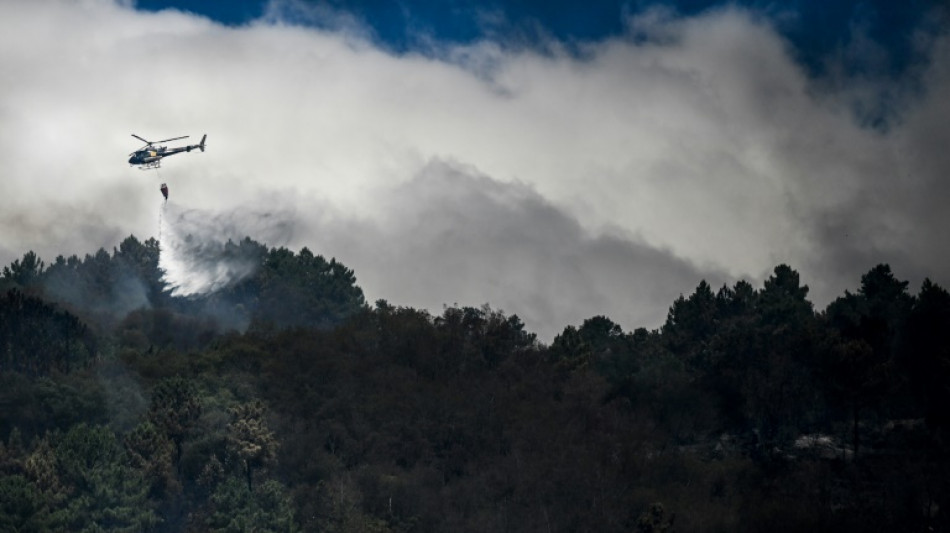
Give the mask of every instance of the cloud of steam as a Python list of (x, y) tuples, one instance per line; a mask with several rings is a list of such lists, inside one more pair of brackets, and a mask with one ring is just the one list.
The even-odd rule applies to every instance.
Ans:
[(250, 254), (250, 250), (241, 248), (236, 244), (247, 236), (269, 246), (279, 246), (286, 243), (293, 234), (293, 212), (260, 212), (244, 209), (220, 213), (197, 209), (185, 209), (172, 202), (162, 205), (161, 220), (159, 268), (163, 273), (163, 281), (167, 283), (174, 296), (200, 295), (224, 288), (241, 281), (254, 274), (260, 265), (260, 257)]

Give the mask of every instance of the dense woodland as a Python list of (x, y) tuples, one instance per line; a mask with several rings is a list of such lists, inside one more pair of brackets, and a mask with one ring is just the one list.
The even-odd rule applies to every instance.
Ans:
[(112, 252), (44, 261), (31, 252), (4, 268), (0, 280), (0, 531), (654, 532), (663, 531), (949, 531), (950, 517), (950, 294), (927, 280), (915, 294), (885, 265), (875, 266), (860, 278), (860, 288), (816, 311), (796, 270), (781, 264), (759, 289), (743, 281), (716, 289), (705, 282), (673, 302), (661, 329), (626, 331), (603, 315), (566, 327), (549, 346), (539, 343), (518, 318), (490, 308), (448, 307), (439, 315), (382, 301), (368, 305), (351, 269), (310, 252), (268, 248), (250, 240), (228, 244), (222, 254), (253, 255), (260, 267), (253, 276), (205, 297), (173, 298), (161, 278), (158, 241), (127, 238)]

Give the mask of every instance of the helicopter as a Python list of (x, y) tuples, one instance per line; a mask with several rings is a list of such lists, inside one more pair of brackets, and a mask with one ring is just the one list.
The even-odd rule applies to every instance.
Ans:
[(143, 147), (129, 154), (131, 156), (128, 161), (130, 165), (138, 165), (141, 170), (153, 168), (159, 168), (162, 158), (182, 152), (189, 152), (193, 149), (198, 148), (203, 152), (205, 148), (206, 133), (202, 138), (201, 143), (194, 145), (188, 145), (180, 147), (167, 148), (166, 146), (158, 146), (158, 144), (187, 138), (189, 136), (184, 136), (172, 138), (160, 141), (149, 141), (133, 133), (132, 136), (146, 143)]

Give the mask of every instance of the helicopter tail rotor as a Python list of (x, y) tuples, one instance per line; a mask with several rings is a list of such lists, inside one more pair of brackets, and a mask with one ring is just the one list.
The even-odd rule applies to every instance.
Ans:
[(205, 149), (205, 141), (207, 136), (208, 135), (204, 134), (201, 141), (198, 146), (203, 153)]

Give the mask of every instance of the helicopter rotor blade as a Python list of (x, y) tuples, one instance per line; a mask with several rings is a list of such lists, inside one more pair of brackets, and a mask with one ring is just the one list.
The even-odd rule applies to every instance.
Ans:
[(151, 142), (135, 134), (132, 134), (132, 136), (146, 143), (147, 144), (152, 144)]
[(187, 136), (183, 136), (167, 139), (161, 141), (157, 141), (157, 143), (161, 143), (173, 141), (183, 139), (190, 137), (186, 135)]

